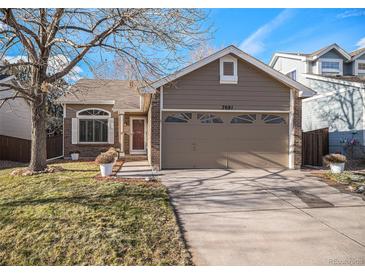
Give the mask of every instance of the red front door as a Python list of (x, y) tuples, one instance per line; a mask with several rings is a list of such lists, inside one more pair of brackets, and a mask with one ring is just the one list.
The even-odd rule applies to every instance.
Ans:
[(145, 121), (142, 119), (133, 119), (132, 122), (133, 135), (132, 140), (133, 138), (132, 146), (132, 150), (143, 150), (145, 149), (144, 144), (145, 146), (145, 142), (144, 138), (145, 134), (144, 129), (145, 131), (145, 124), (144, 126)]

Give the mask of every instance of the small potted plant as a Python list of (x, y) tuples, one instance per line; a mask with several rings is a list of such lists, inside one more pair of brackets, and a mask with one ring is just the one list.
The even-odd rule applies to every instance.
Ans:
[(110, 147), (106, 153), (108, 153), (112, 154), (114, 158), (114, 162), (116, 162), (118, 159), (118, 152), (116, 148), (112, 147)]
[(345, 164), (347, 161), (347, 159), (345, 155), (339, 154), (329, 154), (325, 156), (324, 156), (323, 160), (326, 165), (331, 167), (330, 168), (332, 173), (341, 173), (343, 172), (345, 168)]
[(71, 160), (74, 161), (80, 160), (79, 159), (80, 152), (76, 150), (74, 151), (70, 151)]
[(111, 153), (102, 153), (98, 155), (95, 160), (96, 163), (99, 164), (100, 168), (101, 175), (104, 177), (106, 176), (110, 176), (112, 174), (112, 170), (115, 159), (114, 155)]

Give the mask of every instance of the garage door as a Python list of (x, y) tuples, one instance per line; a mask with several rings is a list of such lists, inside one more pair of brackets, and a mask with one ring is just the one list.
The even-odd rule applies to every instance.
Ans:
[(243, 168), (272, 167), (288, 167), (288, 114), (262, 113), (230, 113), (194, 112), (163, 112), (162, 121), (162, 168), (170, 169), (177, 168), (230, 168), (234, 169)]

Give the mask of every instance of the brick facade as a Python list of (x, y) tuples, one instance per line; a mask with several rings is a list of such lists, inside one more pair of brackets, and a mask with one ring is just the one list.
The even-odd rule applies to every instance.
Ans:
[(294, 131), (294, 168), (297, 169), (301, 168), (302, 164), (302, 127), (301, 123), (302, 119), (302, 113), (301, 115), (302, 109), (302, 99), (298, 97), (298, 93), (297, 91), (295, 96), (294, 103), (294, 117), (293, 121)]
[(160, 114), (160, 94), (161, 93), (157, 92), (156, 93), (152, 95), (151, 102), (151, 133), (150, 156), (150, 160), (151, 164), (154, 169), (159, 170), (160, 168), (160, 130), (161, 119)]
[[(106, 151), (112, 146), (120, 149), (120, 134), (119, 136), (120, 128), (119, 117), (117, 112), (112, 112), (112, 105), (78, 105), (66, 105), (66, 116), (64, 119), (64, 130), (63, 128), (64, 136), (64, 157), (66, 158), (70, 157), (69, 155), (70, 151), (76, 150), (80, 151), (80, 157), (87, 158), (95, 158), (99, 154)], [(72, 144), (72, 125), (71, 119), (76, 117), (77, 111), (87, 108), (97, 108), (106, 110), (112, 113), (112, 118), (114, 118), (114, 144)]]

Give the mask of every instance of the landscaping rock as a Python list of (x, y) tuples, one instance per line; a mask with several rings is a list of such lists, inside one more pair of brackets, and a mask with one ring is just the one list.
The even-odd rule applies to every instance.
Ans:
[(350, 184), (347, 188), (349, 191), (354, 192), (356, 191), (356, 187), (355, 187), (351, 185)]
[(52, 167), (47, 167), (45, 170), (41, 171), (32, 171), (28, 168), (21, 168), (13, 170), (10, 174), (12, 176), (30, 176), (45, 173), (52, 173), (64, 171), (64, 170), (65, 169), (60, 166), (50, 166)]
[(364, 193), (365, 191), (365, 185), (361, 185), (363, 186), (359, 186), (356, 190), (356, 193)]

